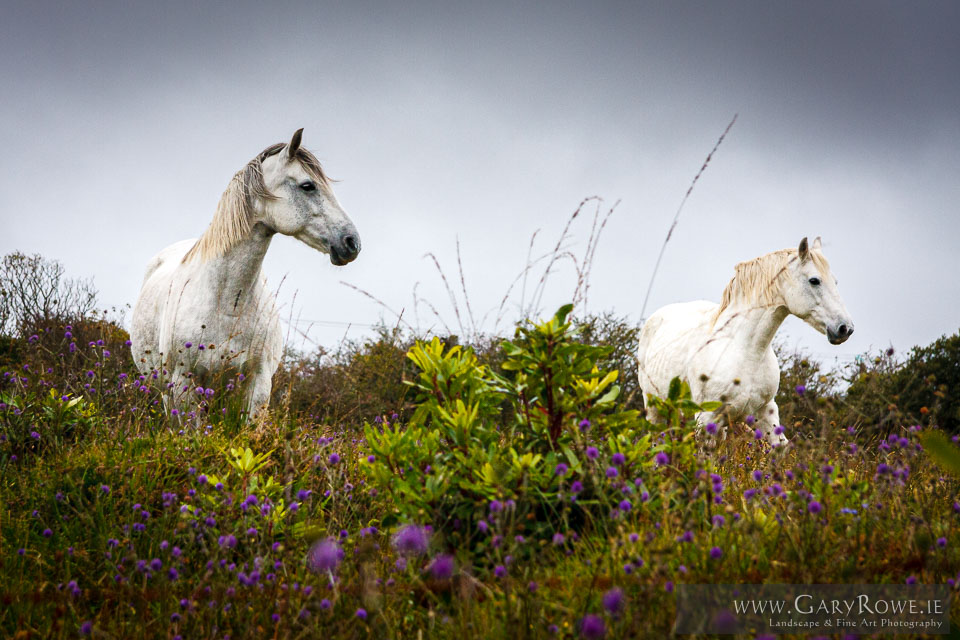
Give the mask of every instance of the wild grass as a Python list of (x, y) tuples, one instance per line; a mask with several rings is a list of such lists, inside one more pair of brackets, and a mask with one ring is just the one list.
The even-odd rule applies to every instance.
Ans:
[[(584, 616), (599, 615), (607, 637), (665, 637), (673, 626), (675, 586), (680, 583), (907, 583), (955, 583), (960, 564), (956, 532), (960, 509), (957, 480), (929, 460), (919, 439), (929, 425), (895, 425), (881, 431), (832, 424), (818, 400), (792, 390), (797, 404), (825, 421), (785, 450), (771, 449), (743, 429), (713, 451), (696, 446), (686, 432), (665, 432), (640, 420), (623, 432), (637, 448), (647, 435), (653, 447), (619, 465), (617, 478), (606, 479), (604, 470), (615, 465), (610, 431), (580, 429), (571, 417), (572, 448), (581, 464), (557, 479), (549, 467), (543, 491), (502, 485), (491, 498), (506, 506), (494, 512), (488, 499), (464, 502), (473, 528), (457, 543), (425, 512), (420, 520), (406, 511), (386, 484), (372, 475), (371, 449), (361, 428), (408, 427), (390, 408), (338, 426), (276, 408), (266, 423), (250, 424), (228, 408), (239, 389), (219, 389), (190, 412), (174, 416), (163, 409), (159, 390), (132, 374), (122, 338), (101, 325), (102, 337), (78, 344), (62, 325), (29, 343), (16, 366), (7, 366), (0, 389), (0, 577), (3, 585), (0, 629), (5, 637), (194, 637), (525, 638), (580, 637)], [(590, 518), (546, 519), (543, 510), (570, 510), (571, 483), (579, 477), (592, 491), (621, 493), (632, 505), (611, 515), (580, 504)], [(395, 538), (404, 526), (426, 527), (423, 549), (400, 550)], [(398, 467), (394, 473), (412, 486), (429, 486), (431, 469)], [(496, 440), (499, 448), (519, 447), (518, 434), (505, 431)], [(623, 608), (604, 607), (604, 596), (621, 589)], [(440, 556), (454, 559), (449, 572), (435, 570)], [(657, 448), (673, 452), (663, 465), (653, 455)]]

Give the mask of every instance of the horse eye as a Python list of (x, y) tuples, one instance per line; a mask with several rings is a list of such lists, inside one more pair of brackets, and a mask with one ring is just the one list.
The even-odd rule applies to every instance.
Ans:
[(809, 279), (809, 283), (813, 286), (818, 286), (822, 283), (821, 282), (819, 278), (814, 277)]
[(314, 182), (308, 180), (304, 182), (299, 185), (302, 190), (307, 191), (313, 191), (317, 188)]

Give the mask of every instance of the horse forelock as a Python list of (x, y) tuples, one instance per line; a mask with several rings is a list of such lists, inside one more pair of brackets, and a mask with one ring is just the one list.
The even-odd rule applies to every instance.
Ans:
[[(717, 315), (733, 305), (744, 305), (756, 307), (776, 306), (784, 303), (780, 282), (780, 277), (792, 262), (799, 259), (798, 249), (791, 248), (769, 253), (751, 260), (738, 263), (735, 267), (735, 274), (725, 288)], [(815, 249), (809, 249), (809, 258), (824, 278), (830, 277), (830, 266), (822, 252)]]
[[(220, 199), (212, 221), (202, 236), (184, 256), (183, 262), (204, 261), (223, 255), (243, 239), (250, 231), (252, 225), (255, 201), (277, 199), (266, 186), (263, 174), (263, 162), (269, 157), (278, 153), (285, 147), (286, 143), (277, 143), (266, 148), (234, 175)], [(329, 186), (330, 182), (319, 161), (309, 150), (300, 147), (295, 155), (297, 161), (313, 179), (325, 186)]]

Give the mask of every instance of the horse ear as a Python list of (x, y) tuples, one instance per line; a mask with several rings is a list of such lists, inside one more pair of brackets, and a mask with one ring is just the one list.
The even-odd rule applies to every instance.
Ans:
[(798, 254), (801, 262), (806, 261), (809, 257), (808, 244), (808, 240), (805, 236), (801, 241), (798, 248)]
[(286, 156), (290, 159), (294, 158), (301, 144), (303, 128), (299, 128), (293, 135), (292, 138), (285, 151)]
[(818, 235), (818, 237), (816, 237), (812, 245), (812, 248), (816, 250), (820, 250), (821, 248), (821, 239)]

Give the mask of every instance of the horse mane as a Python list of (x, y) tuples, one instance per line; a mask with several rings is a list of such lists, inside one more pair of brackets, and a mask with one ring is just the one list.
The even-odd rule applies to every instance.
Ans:
[[(753, 307), (763, 307), (776, 306), (784, 303), (780, 287), (778, 283), (780, 275), (785, 271), (789, 264), (798, 259), (798, 248), (790, 248), (769, 253), (750, 260), (738, 263), (735, 267), (735, 275), (726, 286), (717, 313), (717, 317), (730, 306), (742, 304)], [(808, 255), (823, 277), (827, 277), (830, 273), (829, 263), (819, 250), (811, 248)]]
[[(253, 223), (255, 199), (272, 200), (278, 198), (268, 190), (264, 181), (262, 165), (267, 158), (278, 153), (285, 147), (286, 143), (277, 143), (266, 148), (234, 175), (220, 199), (212, 221), (203, 234), (184, 256), (182, 262), (204, 261), (224, 255), (249, 233)], [(324, 172), (317, 158), (309, 151), (300, 146), (295, 154), (297, 161), (320, 185), (329, 186), (330, 181)]]

